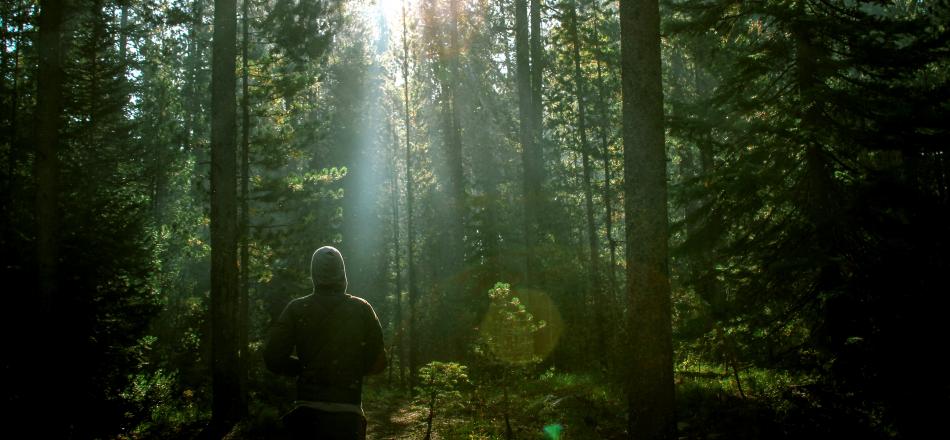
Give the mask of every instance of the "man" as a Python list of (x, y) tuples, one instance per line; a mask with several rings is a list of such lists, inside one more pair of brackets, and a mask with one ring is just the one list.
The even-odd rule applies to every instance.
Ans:
[(274, 373), (297, 377), (297, 398), (294, 409), (284, 419), (294, 438), (323, 439), (365, 439), (366, 423), (361, 404), (362, 376), (383, 372), (386, 364), (380, 323), (371, 305), (364, 300), (346, 293), (347, 283), (344, 261), (340, 252), (333, 247), (324, 246), (314, 252), (311, 262), (312, 294), (291, 301), (271, 327), (264, 348), (264, 359), (267, 366)]

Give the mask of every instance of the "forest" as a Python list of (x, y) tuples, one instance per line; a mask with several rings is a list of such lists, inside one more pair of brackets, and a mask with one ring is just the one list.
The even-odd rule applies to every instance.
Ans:
[(950, 411), (950, 387), (939, 367), (950, 333), (943, 324), (950, 294), (950, 0), (3, 0), (0, 4), (0, 240), (4, 296), (2, 379), (6, 437), (64, 439), (286, 439), (296, 391), (294, 378), (273, 373), (264, 355), (271, 329), (291, 301), (318, 292), (310, 264), (316, 248), (334, 246), (346, 261), (346, 292), (368, 301), (380, 321), (386, 369), (362, 380), (362, 403), (368, 439), (917, 439), (938, 436)]

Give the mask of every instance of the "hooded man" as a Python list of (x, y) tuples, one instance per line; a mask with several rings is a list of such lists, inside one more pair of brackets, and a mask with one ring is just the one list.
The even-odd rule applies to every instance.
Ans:
[(347, 283), (344, 260), (340, 252), (335, 247), (325, 246), (314, 251), (311, 261), (312, 294), (292, 300), (271, 327), (264, 348), (264, 359), (268, 369), (276, 373), (297, 378), (297, 398), (294, 409), (284, 418), (294, 438), (323, 439), (365, 439), (366, 423), (361, 404), (362, 376), (383, 372), (386, 364), (380, 323), (372, 307), (367, 301), (346, 293)]

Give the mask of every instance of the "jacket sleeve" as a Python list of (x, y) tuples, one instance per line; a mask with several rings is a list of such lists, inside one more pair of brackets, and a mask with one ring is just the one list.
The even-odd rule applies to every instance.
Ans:
[(383, 372), (387, 366), (387, 362), (384, 348), (384, 344), (381, 326), (378, 318), (371, 305), (367, 303), (368, 313), (368, 317), (365, 330), (367, 335), (365, 361), (367, 375), (377, 374)]
[(264, 346), (263, 355), (265, 363), (268, 369), (277, 374), (292, 376), (300, 375), (301, 367), (299, 359), (292, 355), (294, 347), (294, 316), (290, 303), (284, 310), (276, 321), (270, 327)]

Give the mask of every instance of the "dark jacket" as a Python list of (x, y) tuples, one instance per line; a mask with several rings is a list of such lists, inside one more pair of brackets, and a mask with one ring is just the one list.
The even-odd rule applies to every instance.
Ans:
[(363, 376), (380, 372), (385, 368), (382, 333), (379, 321), (371, 305), (363, 299), (345, 293), (346, 287), (345, 267), (340, 252), (331, 247), (322, 247), (314, 253), (311, 263), (311, 273), (315, 291), (309, 295), (291, 301), (270, 328), (264, 349), (264, 359), (268, 368), (275, 373), (297, 377), (297, 400), (361, 404), (361, 388)]

